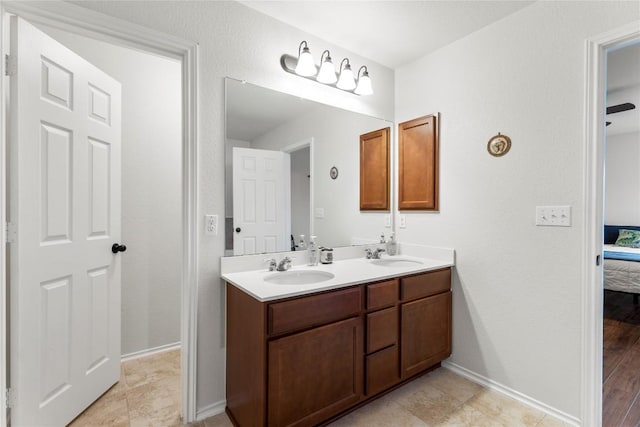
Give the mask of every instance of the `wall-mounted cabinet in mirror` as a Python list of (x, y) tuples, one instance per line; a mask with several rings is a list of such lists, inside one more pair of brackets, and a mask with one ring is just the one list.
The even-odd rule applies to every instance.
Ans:
[(383, 129), (377, 130), (360, 136), (360, 210), (379, 210), (388, 211), (390, 204), (390, 128), (388, 127)]
[(398, 131), (398, 190), (398, 210), (438, 210), (439, 188), (438, 182), (439, 168), (439, 149), (438, 114), (433, 114), (398, 124)]
[[(361, 135), (389, 126), (390, 122), (318, 103), (232, 79), (226, 79), (226, 178), (225, 211), (226, 253), (235, 255), (295, 250), (299, 246), (300, 235), (316, 235), (319, 246), (334, 247), (378, 242), (381, 232), (392, 232), (385, 225), (386, 212), (361, 212), (359, 204), (359, 143)], [(339, 172), (334, 180), (330, 173), (333, 167)]]

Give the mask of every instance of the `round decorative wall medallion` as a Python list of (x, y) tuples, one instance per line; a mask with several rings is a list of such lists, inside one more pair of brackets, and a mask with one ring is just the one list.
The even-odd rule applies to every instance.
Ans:
[(330, 177), (335, 180), (338, 176), (338, 170), (334, 165), (330, 170)]
[(493, 156), (500, 157), (506, 154), (510, 150), (511, 144), (511, 139), (507, 136), (499, 133), (494, 136), (488, 141), (487, 148), (488, 152)]

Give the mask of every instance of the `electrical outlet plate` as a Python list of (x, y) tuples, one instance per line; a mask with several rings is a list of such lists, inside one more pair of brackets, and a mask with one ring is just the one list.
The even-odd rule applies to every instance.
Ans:
[(391, 214), (386, 214), (385, 217), (385, 228), (391, 228)]
[(571, 206), (536, 206), (536, 226), (552, 226), (571, 227)]
[(315, 218), (319, 218), (320, 219), (324, 218), (325, 214), (325, 212), (324, 208), (315, 208), (314, 213)]
[(218, 216), (216, 215), (205, 215), (205, 234), (214, 236), (218, 234)]
[(399, 216), (399, 227), (402, 228), (406, 228), (406, 215), (402, 214), (400, 215)]

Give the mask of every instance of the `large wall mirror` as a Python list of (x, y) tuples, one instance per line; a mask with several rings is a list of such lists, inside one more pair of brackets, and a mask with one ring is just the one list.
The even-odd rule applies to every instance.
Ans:
[(382, 128), (393, 127), (391, 122), (317, 103), (247, 83), (226, 78), (225, 213), (226, 255), (237, 255), (297, 250), (301, 234), (307, 242), (310, 235), (316, 235), (318, 246), (335, 247), (379, 242), (381, 234), (389, 235), (390, 212), (378, 211), (361, 211), (359, 204), (359, 136)]

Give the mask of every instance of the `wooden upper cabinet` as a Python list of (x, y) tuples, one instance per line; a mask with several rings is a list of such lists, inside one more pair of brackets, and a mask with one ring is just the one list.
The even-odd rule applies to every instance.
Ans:
[(399, 158), (398, 162), (399, 188), (398, 210), (438, 210), (439, 141), (438, 126), (438, 117), (436, 113), (399, 124), (398, 132), (399, 144)]
[(381, 129), (360, 136), (360, 210), (389, 210), (390, 206), (390, 128)]

